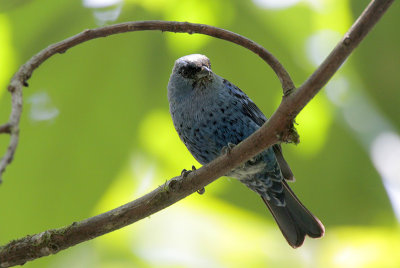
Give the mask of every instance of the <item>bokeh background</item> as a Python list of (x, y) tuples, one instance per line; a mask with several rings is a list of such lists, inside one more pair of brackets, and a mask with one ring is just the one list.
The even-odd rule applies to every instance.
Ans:
[[(25, 267), (355, 267), (400, 267), (400, 113), (399, 71), (400, 67), (399, 3), (395, 2), (393, 6), (319, 95), (302, 111), (297, 120), (301, 144), (282, 146), (298, 181), (291, 185), (301, 199), (326, 225), (326, 236), (317, 240), (307, 239), (302, 248), (294, 250), (288, 246), (260, 198), (234, 179), (222, 178), (206, 187), (206, 195), (195, 194), (150, 217), (123, 229), (74, 247), (55, 255), (27, 263)], [(278, 80), (268, 66), (258, 57), (245, 49), (224, 41), (198, 35), (153, 32), (128, 33), (90, 41), (51, 58), (35, 71), (24, 91), (24, 110), (21, 121), (21, 140), (13, 163), (7, 169), (0, 187), (0, 245), (23, 236), (66, 225), (111, 209), (141, 196), (192, 165), (199, 166), (183, 146), (173, 128), (168, 109), (166, 87), (174, 60), (186, 54), (203, 53), (211, 59), (214, 71), (240, 87), (252, 98), (268, 117), (277, 108), (282, 94)], [(43, 48), (86, 29), (119, 22), (156, 19), (198, 22), (225, 28), (250, 38), (273, 52), (288, 70), (298, 86), (307, 78), (339, 40), (369, 1), (324, 0), (224, 0), (101, 0), (65, 1), (0, 0), (0, 122), (6, 122), (10, 112), (10, 96), (6, 90), (7, 83), (18, 67)], [(0, 135), (0, 147), (3, 154), (9, 141), (7, 135)]]

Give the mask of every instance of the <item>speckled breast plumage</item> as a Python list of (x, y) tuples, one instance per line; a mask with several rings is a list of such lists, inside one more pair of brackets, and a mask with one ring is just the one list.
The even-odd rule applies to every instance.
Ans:
[[(189, 94), (195, 94), (195, 96), (187, 96), (187, 100), (191, 101), (189, 110), (187, 105), (176, 105), (170, 109), (175, 127), (179, 136), (193, 156), (202, 164), (206, 164), (220, 155), (223, 147), (228, 145), (228, 143), (237, 144), (249, 136), (259, 128), (266, 119), (250, 99), (239, 89), (226, 80), (223, 80), (223, 90), (210, 90), (199, 93), (196, 88)], [(268, 200), (272, 200), (279, 205), (284, 205), (284, 198), (282, 194), (282, 175), (273, 150), (269, 148), (249, 161), (232, 171), (227, 175), (238, 179), (251, 189), (264, 197)]]

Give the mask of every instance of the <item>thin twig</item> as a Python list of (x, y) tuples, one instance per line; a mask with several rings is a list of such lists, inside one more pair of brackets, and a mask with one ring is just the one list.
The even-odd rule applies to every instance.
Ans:
[(12, 110), (9, 119), (8, 123), (3, 125), (5, 131), (0, 133), (10, 133), (10, 140), (9, 145), (4, 155), (0, 161), (0, 184), (2, 181), (2, 175), (6, 168), (8, 164), (12, 162), (16, 149), (18, 145), (19, 137), (19, 124), (20, 118), (22, 111), (22, 104), (23, 100), (22, 95), (22, 85), (25, 83), (21, 83), (13, 78), (8, 88), (12, 95)]
[[(266, 62), (270, 65), (277, 75), (282, 85), (284, 95), (286, 95), (294, 89), (294, 85), (288, 73), (279, 61), (268, 51), (258, 44), (238, 34), (219, 28), (207, 25), (184, 22), (162, 21), (139, 21), (135, 22), (129, 22), (93, 29), (89, 29), (69, 38), (55, 44), (49, 46), (31, 58), (28, 62), (21, 66), (18, 72), (14, 75), (8, 88), (12, 95), (12, 102), (13, 102), (11, 115), (8, 124), (17, 130), (22, 111), (22, 86), (28, 86), (27, 81), (31, 76), (34, 70), (38, 67), (46, 60), (57, 53), (64, 53), (69, 49), (79, 44), (96, 38), (103, 37), (120, 33), (151, 30), (159, 30), (163, 31), (187, 33), (191, 34), (196, 33), (207, 35), (235, 43), (252, 51), (261, 57)], [(7, 151), (0, 163), (0, 183), (2, 174), (5, 170), (6, 166), (12, 161), (18, 142), (18, 130), (11, 134), (11, 141)]]
[[(285, 97), (277, 110), (265, 125), (244, 141), (232, 149), (229, 154), (220, 157), (199, 169), (192, 172), (184, 178), (176, 177), (168, 181), (165, 185), (154, 190), (150, 193), (134, 201), (115, 209), (56, 230), (49, 230), (32, 236), (28, 236), (11, 242), (0, 248), (0, 267), (8, 267), (24, 263), (31, 260), (59, 252), (59, 251), (130, 224), (146, 217), (169, 206), (200, 189), (262, 151), (267, 147), (279, 141), (280, 138), (284, 138), (293, 119), (304, 106), (324, 85), (370, 30), (389, 7), (393, 0), (374, 0), (367, 8), (325, 61), (296, 93)], [(334, 67), (328, 71), (324, 71), (329, 65), (330, 60)]]

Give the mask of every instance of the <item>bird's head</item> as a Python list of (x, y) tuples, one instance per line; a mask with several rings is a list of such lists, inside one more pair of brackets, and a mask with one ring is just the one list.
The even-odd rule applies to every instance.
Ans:
[(210, 60), (206, 56), (199, 54), (192, 54), (180, 58), (176, 60), (170, 79), (168, 87), (168, 91), (175, 91), (175, 93), (179, 93), (176, 91), (186, 92), (192, 90), (197, 87), (203, 87), (212, 81), (213, 77), (213, 73), (211, 67)]
[(174, 73), (179, 76), (183, 79), (194, 81), (204, 79), (210, 76), (212, 71), (211, 72), (211, 67), (210, 60), (206, 56), (199, 54), (191, 54), (193, 55), (188, 55), (180, 58), (175, 61), (173, 72)]

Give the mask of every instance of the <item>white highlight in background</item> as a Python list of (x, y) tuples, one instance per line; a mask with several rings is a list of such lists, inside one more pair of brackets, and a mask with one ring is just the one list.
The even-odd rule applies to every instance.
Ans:
[(370, 154), (374, 165), (383, 178), (383, 182), (393, 206), (395, 213), (400, 222), (400, 136), (395, 133), (391, 132), (383, 132), (378, 135), (374, 140), (371, 145), (370, 150)]
[(51, 100), (48, 94), (44, 92), (40, 92), (32, 95), (28, 98), (27, 103), (31, 103), (31, 108), (29, 112), (29, 117), (34, 121), (46, 121), (51, 120), (58, 116), (59, 114), (59, 110), (53, 105)]
[(321, 30), (315, 33), (308, 38), (306, 42), (306, 52), (309, 59), (314, 66), (319, 66), (323, 61), (329, 54), (341, 38), (341, 33), (328, 29), (324, 29), (326, 30)]
[(258, 6), (262, 8), (271, 9), (282, 9), (290, 7), (296, 4), (302, 0), (253, 0), (254, 3)]
[(135, 154), (132, 158), (130, 167), (131, 167), (132, 178), (136, 180), (138, 184), (135, 189), (133, 196), (140, 196), (146, 194), (148, 190), (152, 187), (155, 178), (156, 168), (156, 164), (152, 161), (148, 159), (143, 155), (139, 154)]
[(123, 0), (83, 0), (83, 6), (84, 6), (93, 10), (93, 15), (95, 18), (98, 25), (101, 26), (109, 22), (113, 22), (113, 21), (117, 20), (121, 12), (123, 3)]
[(122, 2), (122, 0), (83, 0), (83, 4), (85, 7), (92, 8), (103, 8), (108, 7), (114, 5), (116, 5)]

